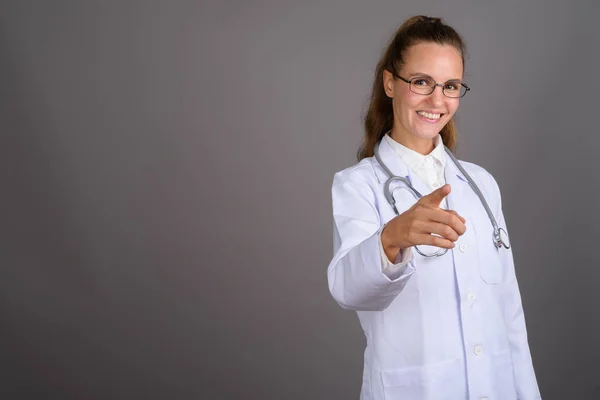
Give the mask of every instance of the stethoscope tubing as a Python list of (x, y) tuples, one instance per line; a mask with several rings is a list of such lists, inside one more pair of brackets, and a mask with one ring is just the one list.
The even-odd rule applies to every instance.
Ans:
[[(480, 190), (472, 178), (462, 166), (451, 151), (444, 145), (444, 149), (453, 162), (465, 178), (472, 189), (478, 197), (486, 212), (494, 230), (493, 235), (494, 245), (498, 248), (502, 247), (509, 249), (510, 245), (506, 231), (498, 226), (496, 219), (490, 209), (488, 204)], [(423, 196), (415, 189), (407, 178), (395, 176), (382, 160), (379, 153), (379, 147), (382, 143), (378, 143), (375, 147), (374, 152), (374, 156), (381, 167), (389, 177), (384, 185), (384, 196), (393, 209), (397, 216), (400, 214), (396, 206), (395, 201), (390, 189), (392, 183), (396, 181), (402, 181), (419, 199)], [(419, 254), (424, 255), (414, 246)], [(448, 251), (446, 249), (439, 256), (444, 254)], [(508, 239), (506, 240), (502, 237), (503, 235)]]

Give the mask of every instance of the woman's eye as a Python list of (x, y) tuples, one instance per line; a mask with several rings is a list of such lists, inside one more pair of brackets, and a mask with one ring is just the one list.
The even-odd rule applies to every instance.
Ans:
[(450, 83), (446, 83), (445, 88), (445, 89), (454, 91), (458, 90), (460, 85), (459, 83), (452, 82)]
[(426, 79), (417, 79), (413, 80), (413, 82), (415, 85), (422, 86), (429, 86), (429, 81)]

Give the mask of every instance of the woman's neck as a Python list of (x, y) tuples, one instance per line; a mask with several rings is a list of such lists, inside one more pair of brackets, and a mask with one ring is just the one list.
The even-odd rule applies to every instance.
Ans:
[(398, 134), (393, 130), (390, 134), (391, 138), (397, 142), (410, 149), (423, 155), (427, 155), (431, 153), (435, 147), (434, 143), (435, 139), (430, 139), (420, 138), (412, 136)]

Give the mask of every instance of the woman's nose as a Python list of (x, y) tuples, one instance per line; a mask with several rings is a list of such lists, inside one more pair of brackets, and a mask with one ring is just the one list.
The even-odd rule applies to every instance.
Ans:
[(445, 95), (443, 93), (443, 85), (439, 84), (434, 88), (434, 91), (429, 95), (429, 99), (428, 99), (432, 104), (436, 104), (437, 105), (442, 104), (444, 99), (443, 99)]

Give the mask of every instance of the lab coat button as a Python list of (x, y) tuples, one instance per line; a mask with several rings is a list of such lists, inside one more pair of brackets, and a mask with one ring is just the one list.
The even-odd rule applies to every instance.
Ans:
[(475, 299), (475, 295), (473, 293), (469, 293), (467, 297), (469, 301), (470, 300), (471, 301)]
[(490, 400), (486, 397), (484, 397), (479, 400)]
[(464, 253), (465, 252), (468, 250), (468, 245), (464, 244), (460, 244), (459, 246), (459, 250)]
[(436, 189), (440, 187), (440, 186), (439, 182), (434, 182), (432, 186), (433, 186), (434, 189)]
[(479, 356), (483, 354), (483, 346), (479, 345), (476, 345), (474, 349), (474, 354), (477, 356)]

